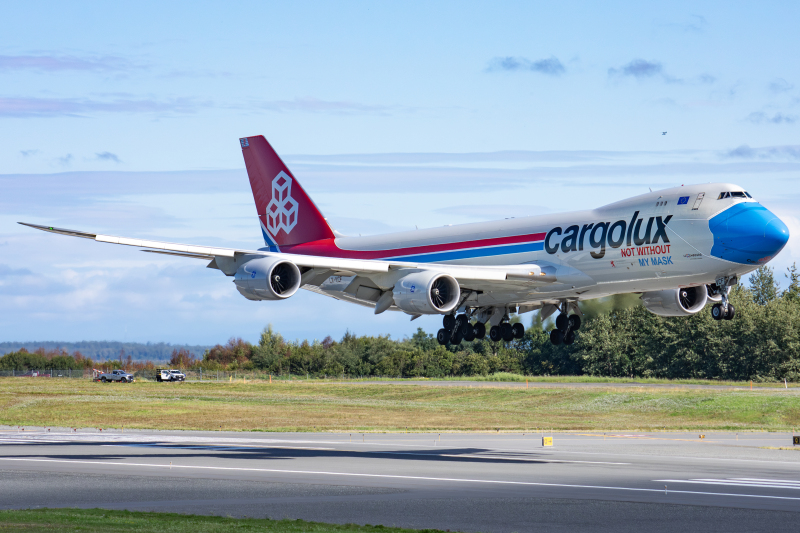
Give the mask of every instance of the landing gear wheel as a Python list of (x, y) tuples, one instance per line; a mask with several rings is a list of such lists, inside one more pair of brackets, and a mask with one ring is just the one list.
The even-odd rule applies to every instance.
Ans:
[(451, 314), (450, 314), (443, 316), (443, 328), (447, 330), (452, 331), (453, 330), (455, 326), (456, 320), (455, 316)]
[(735, 308), (732, 304), (728, 304), (728, 307), (727, 312), (724, 317), (725, 320), (731, 320), (734, 318), (735, 314)]
[(555, 323), (558, 330), (565, 331), (567, 328), (569, 323), (569, 319), (567, 315), (562, 313), (557, 316)]
[(468, 342), (472, 342), (475, 338), (475, 328), (471, 324), (467, 323), (466, 330), (464, 334), (463, 335), (463, 340)]
[(501, 330), (499, 326), (493, 326), (490, 328), (489, 335), (490, 339), (494, 342), (498, 342), (502, 339), (502, 335)]
[(466, 337), (468, 332), (472, 327), (471, 322), (470, 324), (468, 317), (464, 314), (462, 314), (457, 316), (456, 320), (456, 324), (455, 328), (460, 329), (463, 337)]
[(486, 332), (486, 328), (484, 323), (475, 323), (474, 329), (475, 333), (475, 338), (477, 339), (481, 339), (485, 338)]
[(500, 325), (502, 337), (504, 341), (509, 342), (514, 339), (514, 334), (512, 325), (506, 322)]
[(463, 338), (462, 328), (457, 328), (453, 330), (451, 335), (450, 340), (452, 344), (460, 344)]
[(514, 338), (517, 339), (522, 339), (524, 336), (525, 331), (524, 327), (521, 323), (517, 323), (512, 326), (513, 334)]
[(450, 332), (443, 328), (437, 331), (437, 340), (440, 345), (446, 345), (450, 337)]
[(581, 320), (580, 316), (579, 316), (575, 314), (569, 316), (569, 322), (570, 330), (575, 331), (579, 329), (581, 325)]
[(551, 343), (554, 345), (559, 345), (562, 343), (563, 339), (563, 335), (560, 330), (556, 329), (555, 329), (551, 331), (550, 336)]
[(574, 343), (575, 339), (575, 334), (574, 332), (570, 330), (564, 336), (563, 341), (565, 345), (570, 345)]
[(713, 305), (711, 311), (711, 315), (714, 320), (721, 320), (723, 317), (723, 312), (722, 305), (718, 303), (718, 304)]

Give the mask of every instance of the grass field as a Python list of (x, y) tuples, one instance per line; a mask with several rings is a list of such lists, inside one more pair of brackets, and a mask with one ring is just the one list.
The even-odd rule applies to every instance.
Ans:
[(140, 512), (71, 509), (37, 509), (33, 510), (0, 510), (0, 531), (21, 532), (54, 532), (67, 531), (115, 533), (120, 532), (222, 533), (232, 531), (268, 531), (272, 533), (375, 532), (380, 531), (391, 533), (409, 533), (436, 532), (440, 530), (413, 530), (378, 526), (338, 525), (295, 520), (241, 519), (222, 517)]
[[(524, 382), (528, 381), (532, 383), (605, 383), (661, 385), (709, 385), (743, 387), (784, 388), (784, 382), (771, 381), (765, 382), (732, 381), (694, 379), (686, 379), (672, 380), (657, 378), (645, 378), (609, 377), (584, 375), (578, 376), (530, 376), (505, 372), (499, 372), (494, 374), (462, 377), (463, 376), (436, 378), (379, 378), (371, 377), (356, 381), (464, 381), (487, 382)], [(788, 388), (798, 387), (798, 383), (788, 383)]]
[(289, 383), (239, 382), (101, 384), (89, 381), (21, 378), (0, 378), (0, 425), (31, 426), (201, 430), (373, 432), (386, 431), (528, 431), (540, 428), (559, 430), (762, 430), (785, 431), (800, 426), (800, 396), (792, 389), (716, 390), (638, 388), (597, 388), (449, 387), (379, 384), (350, 385), (310, 381)]

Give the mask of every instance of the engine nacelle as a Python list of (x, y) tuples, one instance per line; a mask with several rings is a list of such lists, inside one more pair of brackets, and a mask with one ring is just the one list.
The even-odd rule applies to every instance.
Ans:
[(666, 317), (687, 316), (695, 314), (702, 310), (708, 299), (708, 293), (705, 285), (700, 286), (672, 289), (643, 293), (641, 298), (647, 310), (657, 315)]
[(458, 282), (451, 275), (440, 273), (423, 271), (410, 274), (403, 277), (395, 285), (393, 292), (394, 304), (402, 310), (412, 314), (441, 314), (450, 312), (456, 307), (460, 298), (460, 288)]
[(239, 267), (234, 277), (234, 282), (239, 292), (249, 300), (281, 300), (292, 296), (300, 286), (301, 274), (299, 268), (292, 262), (277, 258), (263, 257), (248, 261)]

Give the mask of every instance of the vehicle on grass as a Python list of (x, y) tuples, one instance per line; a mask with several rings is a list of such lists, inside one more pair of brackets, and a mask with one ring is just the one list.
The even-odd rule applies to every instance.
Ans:
[(159, 382), (185, 381), (186, 375), (178, 370), (156, 369), (156, 380)]
[(651, 192), (585, 211), (542, 215), (362, 237), (345, 236), (335, 232), (263, 135), (240, 139), (265, 247), (257, 249), (221, 248), (136, 239), (30, 224), (24, 224), (43, 231), (142, 248), (147, 252), (207, 260), (209, 266), (231, 277), (238, 291), (249, 300), (285, 300), (301, 288), (341, 300), (374, 308), (375, 315), (390, 310), (406, 313), (412, 320), (422, 315), (441, 315), (443, 326), (436, 335), (441, 345), (483, 338), (487, 333), (492, 341), (509, 341), (524, 336), (524, 326), (509, 322), (511, 314), (539, 310), (543, 320), (559, 312), (549, 338), (555, 344), (572, 344), (582, 321), (578, 302), (623, 293), (639, 293), (646, 309), (659, 316), (688, 316), (698, 313), (710, 302), (714, 320), (731, 320), (736, 313), (728, 298), (729, 289), (743, 276), (776, 257), (790, 238), (788, 227), (740, 186), (724, 183), (683, 186)]
[(113, 370), (112, 372), (106, 373), (96, 373), (92, 380), (105, 383), (108, 382), (115, 382), (130, 383), (134, 381), (134, 376), (130, 374), (123, 370)]

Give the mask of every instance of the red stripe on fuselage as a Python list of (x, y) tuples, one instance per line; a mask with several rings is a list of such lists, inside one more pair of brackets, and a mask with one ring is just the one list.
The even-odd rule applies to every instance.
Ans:
[(542, 241), (547, 233), (539, 233), (522, 235), (439, 244), (418, 246), (383, 250), (350, 250), (340, 249), (336, 244), (334, 239), (326, 239), (290, 246), (281, 246), (281, 252), (306, 255), (362, 259), (380, 259), (465, 249)]

